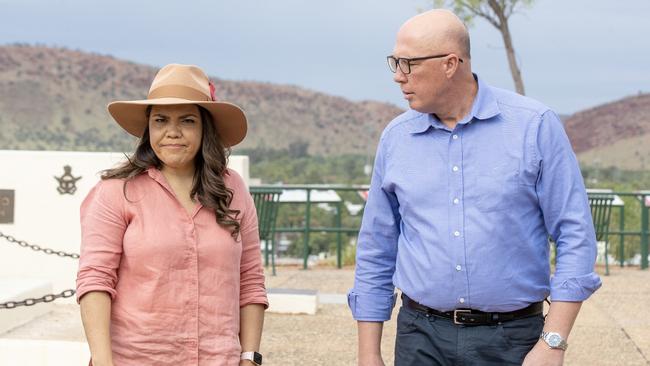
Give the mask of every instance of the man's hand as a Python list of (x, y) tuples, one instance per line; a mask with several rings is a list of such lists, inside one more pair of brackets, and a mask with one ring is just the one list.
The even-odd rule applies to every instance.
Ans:
[(527, 355), (524, 360), (522, 366), (562, 366), (563, 364), (565, 351), (560, 349), (553, 349), (548, 346), (543, 340), (539, 340), (533, 348)]
[(383, 322), (358, 321), (358, 366), (383, 366), (385, 365), (382, 359), (381, 352), (381, 340), (383, 329)]

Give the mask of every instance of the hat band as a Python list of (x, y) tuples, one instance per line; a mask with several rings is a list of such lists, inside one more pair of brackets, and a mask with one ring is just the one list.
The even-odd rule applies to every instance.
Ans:
[(150, 91), (147, 99), (170, 98), (179, 98), (188, 100), (193, 101), (210, 101), (210, 97), (207, 95), (193, 88), (181, 85), (164, 85)]

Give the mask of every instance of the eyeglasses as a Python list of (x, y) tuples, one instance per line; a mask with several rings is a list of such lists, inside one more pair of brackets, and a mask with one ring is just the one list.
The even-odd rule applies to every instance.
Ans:
[[(446, 57), (453, 54), (447, 53), (449, 54), (428, 56), (411, 58), (397, 58), (391, 55), (387, 56), (387, 60), (389, 68), (394, 74), (397, 70), (398, 67), (401, 70), (403, 74), (410, 74), (411, 70), (411, 62), (415, 61), (419, 61), (429, 59), (439, 58)], [(463, 63), (463, 59), (459, 58), (459, 62)]]

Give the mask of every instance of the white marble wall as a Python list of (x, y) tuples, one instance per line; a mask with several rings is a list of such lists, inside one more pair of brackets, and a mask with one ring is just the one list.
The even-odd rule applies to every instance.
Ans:
[[(120, 153), (68, 152), (54, 151), (24, 151), (0, 150), (0, 190), (14, 190), (14, 219), (12, 224), (0, 224), (0, 232), (28, 242), (56, 250), (78, 253), (80, 243), (79, 206), (86, 194), (99, 180), (99, 172), (120, 162), (125, 156)], [(31, 279), (47, 281), (52, 283), (54, 291), (58, 292), (75, 287), (77, 260), (50, 255), (24, 248), (0, 238), (0, 279)], [(72, 177), (83, 177), (76, 182), (77, 191), (73, 194), (61, 194), (56, 190), (59, 185), (55, 177), (63, 174), (65, 165), (70, 165)], [(245, 181), (249, 181), (249, 162), (247, 156), (231, 156), (229, 166), (241, 174)]]

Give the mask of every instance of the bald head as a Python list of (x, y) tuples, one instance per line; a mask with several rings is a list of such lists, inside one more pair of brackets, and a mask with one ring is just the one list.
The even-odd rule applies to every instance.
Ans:
[(470, 59), (470, 44), (469, 35), (467, 29), (463, 23), (455, 14), (450, 11), (442, 9), (435, 9), (420, 14), (411, 18), (403, 24), (398, 33), (397, 38), (397, 43), (404, 42), (410, 44), (421, 52), (446, 52), (455, 53), (464, 58)]

